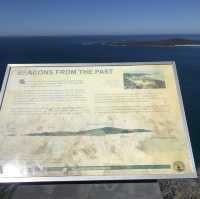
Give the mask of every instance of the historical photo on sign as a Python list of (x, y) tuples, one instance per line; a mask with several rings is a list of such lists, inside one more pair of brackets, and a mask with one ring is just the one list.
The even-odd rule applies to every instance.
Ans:
[(142, 73), (125, 73), (123, 74), (124, 80), (124, 88), (127, 89), (151, 89), (162, 88), (166, 88), (165, 82), (163, 77), (161, 73), (151, 73), (153, 72), (148, 73), (144, 73), (140, 72)]
[(0, 97), (0, 182), (51, 181), (76, 180), (103, 180), (126, 179), (172, 178), (195, 177), (196, 173), (179, 87), (176, 75), (174, 63), (138, 63), (86, 64), (14, 64), (8, 65)]

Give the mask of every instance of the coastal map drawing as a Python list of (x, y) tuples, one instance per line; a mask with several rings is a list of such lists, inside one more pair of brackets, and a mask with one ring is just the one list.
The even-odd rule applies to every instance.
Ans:
[(145, 129), (125, 129), (109, 127), (103, 127), (105, 128), (100, 128), (88, 130), (73, 132), (67, 131), (49, 132), (33, 133), (25, 134), (22, 135), (26, 136), (102, 136), (118, 134), (124, 135), (123, 134), (137, 133), (141, 132), (142, 133), (147, 132), (151, 132), (151, 130)]

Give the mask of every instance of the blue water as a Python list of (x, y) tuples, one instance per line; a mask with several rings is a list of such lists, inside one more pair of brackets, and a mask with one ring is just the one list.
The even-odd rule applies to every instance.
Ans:
[[(102, 42), (120, 40), (127, 40), (132, 39), (137, 40), (146, 39), (151, 40), (158, 39), (183, 38), (200, 39), (200, 35), (152, 35), (146, 36), (100, 36), (68, 37), (8, 37), (0, 38), (0, 85), (2, 82), (7, 63), (56, 63), (79, 62), (122, 62), (167, 61), (176, 60), (177, 67), (183, 98), (190, 134), (196, 164), (200, 166), (200, 121), (199, 117), (200, 109), (200, 84), (199, 80), (200, 76), (200, 47), (178, 47), (174, 48), (144, 47), (119, 47), (98, 45), (98, 43)], [(88, 43), (93, 45), (83, 45)]]

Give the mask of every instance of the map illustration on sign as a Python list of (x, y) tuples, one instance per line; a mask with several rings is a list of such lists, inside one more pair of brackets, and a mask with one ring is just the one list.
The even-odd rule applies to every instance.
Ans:
[(131, 129), (133, 130), (126, 129), (122, 129), (110, 127), (103, 127), (105, 128), (94, 129), (82, 131), (72, 132), (67, 131), (53, 132), (45, 132), (37, 133), (23, 134), (26, 136), (85, 136), (102, 136), (116, 134), (125, 134), (137, 132), (150, 132), (150, 130), (142, 129)]

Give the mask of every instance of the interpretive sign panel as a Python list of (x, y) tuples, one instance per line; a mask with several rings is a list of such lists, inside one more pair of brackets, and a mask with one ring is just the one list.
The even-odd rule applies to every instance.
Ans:
[(175, 66), (174, 62), (160, 62), (158, 63), (148, 63), (72, 64), (12, 64), (8, 65), (1, 92), (0, 105), (0, 182), (7, 182), (48, 181), (85, 180), (149, 179), (168, 178), (179, 178), (196, 177), (196, 172), (184, 112)]

